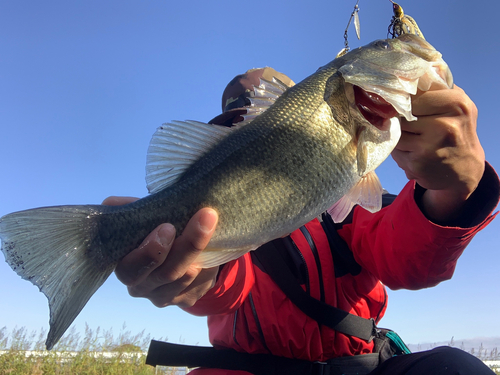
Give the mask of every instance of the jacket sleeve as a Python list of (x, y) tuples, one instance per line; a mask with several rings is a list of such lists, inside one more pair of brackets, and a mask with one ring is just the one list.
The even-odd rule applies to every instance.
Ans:
[(183, 309), (193, 315), (204, 316), (219, 314), (227, 314), (237, 309), (249, 294), (250, 290), (254, 284), (255, 278), (251, 258), (249, 252), (245, 255), (222, 266), (215, 285), (199, 300), (192, 307)]
[(492, 214), (499, 201), (500, 192), (498, 176), (491, 166), (487, 163), (485, 173), (478, 187), (468, 200), (460, 217), (456, 218), (452, 226), (438, 225), (426, 218), (417, 205), (416, 200), (425, 191), (412, 180), (407, 184), (392, 204), (374, 215), (359, 207), (354, 210), (352, 224), (344, 225), (339, 233), (350, 245), (356, 260), (361, 266), (369, 271), (391, 289), (405, 288), (414, 290), (433, 286), (452, 277), (458, 258), (475, 235), (497, 216)]

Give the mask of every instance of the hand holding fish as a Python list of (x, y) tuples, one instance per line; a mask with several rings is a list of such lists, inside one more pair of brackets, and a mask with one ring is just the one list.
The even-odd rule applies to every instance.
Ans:
[(434, 90), (418, 93), (412, 99), (413, 114), (418, 117), (418, 121), (408, 122), (403, 118), (401, 122), (402, 130), (402, 136), (392, 155), (394, 159), (405, 172), (409, 179), (415, 179), (418, 184), (427, 190), (424, 194), (420, 203), (421, 208), (428, 218), (438, 222), (445, 222), (457, 215), (464, 202), (469, 198), (476, 188), (483, 175), (485, 166), (485, 155), (476, 133), (477, 121), (477, 109), (475, 105), (462, 89), (455, 86), (454, 89)]
[[(115, 272), (118, 279), (128, 287), (129, 294), (134, 297), (148, 298), (156, 307), (165, 307), (169, 305), (177, 305), (182, 308), (190, 307), (210, 289), (214, 284), (219, 267), (203, 269), (192, 264), (201, 251), (206, 247), (215, 229), (217, 222), (217, 215), (215, 211), (206, 208), (199, 211), (193, 216), (180, 236), (175, 238), (175, 228), (170, 224), (162, 224), (152, 231), (137, 249), (125, 256), (117, 265)], [(102, 203), (106, 205), (121, 205), (133, 202), (138, 198), (120, 197), (109, 197)]]

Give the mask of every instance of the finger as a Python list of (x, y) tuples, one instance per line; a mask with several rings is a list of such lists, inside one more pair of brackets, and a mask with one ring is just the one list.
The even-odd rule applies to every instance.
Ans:
[[(191, 267), (201, 251), (206, 247), (215, 229), (217, 221), (217, 213), (212, 209), (205, 208), (197, 212), (188, 223), (182, 234), (174, 241), (166, 259), (160, 264), (155, 264), (153, 269), (149, 272), (147, 278), (141, 278), (141, 283), (134, 283), (134, 288), (128, 292), (135, 297), (147, 297), (154, 290), (161, 286), (169, 285), (173, 293), (182, 291), (185, 287), (170, 284), (174, 283), (182, 278), (182, 282), (189, 283), (202, 269), (198, 267)], [(154, 249), (152, 255), (155, 256)]]
[(453, 128), (456, 122), (452, 119), (440, 116), (422, 116), (416, 122), (401, 121), (401, 136), (395, 148), (402, 151), (419, 152), (434, 149), (443, 142), (443, 140), (452, 136), (455, 131)]
[(430, 92), (426, 92), (414, 98), (412, 102), (413, 108), (413, 114), (419, 118), (415, 121), (408, 121), (402, 117), (401, 122), (402, 137), (398, 145), (399, 149), (409, 150), (404, 144), (414, 142), (415, 138), (408, 135), (410, 134), (423, 135), (421, 139), (422, 144), (428, 143), (432, 144), (434, 140), (445, 138), (457, 131), (457, 128), (464, 124), (472, 124), (471, 130), (475, 131), (475, 119), (477, 116), (477, 110), (474, 104), (461, 88), (455, 87), (454, 89), (438, 90)]
[(162, 270), (172, 281), (183, 275), (187, 269), (196, 259), (205, 248), (209, 242), (215, 230), (217, 224), (218, 218), (217, 212), (210, 208), (203, 208), (193, 216), (181, 234), (174, 243), (167, 262), (162, 266)]
[(463, 102), (463, 98), (467, 94), (459, 87), (455, 85), (453, 89), (445, 89), (423, 92), (417, 95), (412, 98), (412, 112), (415, 116), (442, 115), (455, 115)]
[(150, 275), (157, 268), (164, 262), (168, 255), (175, 237), (175, 228), (170, 224), (162, 224), (150, 233), (137, 249), (134, 250), (123, 258), (118, 264), (115, 270), (115, 273), (118, 279), (127, 286), (134, 286), (144, 282)]
[(179, 307), (184, 308), (191, 307), (211, 289), (213, 288), (216, 282), (217, 275), (219, 271), (219, 266), (218, 266), (202, 270), (197, 278), (175, 298), (172, 300), (172, 304), (178, 305)]
[(151, 275), (143, 282), (137, 285), (128, 287), (130, 295), (134, 297), (141, 297), (149, 299), (156, 307), (164, 307), (170, 304), (173, 299), (193, 282), (203, 269), (193, 266), (188, 268), (182, 276), (172, 281), (170, 280), (166, 281), (165, 275), (161, 272), (157, 272)]
[(405, 152), (415, 152), (418, 146), (416, 145), (420, 142), (421, 135), (416, 133), (404, 131), (403, 130), (400, 138), (395, 148), (395, 150), (397, 150)]
[(125, 197), (111, 196), (107, 198), (102, 202), (102, 205), (114, 206), (123, 205), (134, 202), (135, 201), (139, 199), (140, 198), (132, 197)]
[(411, 152), (403, 151), (396, 149), (394, 149), (391, 154), (392, 157), (397, 164), (405, 173), (407, 178), (410, 180), (414, 179), (415, 177), (414, 173), (411, 170), (412, 162), (412, 154)]
[(196, 267), (192, 267), (184, 276), (172, 283), (163, 285), (150, 292), (146, 297), (157, 307), (164, 307), (170, 305), (177, 305), (185, 308), (193, 305), (214, 286), (219, 267), (215, 267), (207, 269), (203, 269)]

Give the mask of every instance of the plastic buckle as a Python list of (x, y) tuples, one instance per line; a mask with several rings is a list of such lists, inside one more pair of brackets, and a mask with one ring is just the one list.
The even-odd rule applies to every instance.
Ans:
[(376, 337), (377, 337), (380, 331), (376, 325), (374, 319), (372, 318), (370, 318), (370, 320), (372, 323), (372, 331), (370, 336), (367, 342), (369, 343)]

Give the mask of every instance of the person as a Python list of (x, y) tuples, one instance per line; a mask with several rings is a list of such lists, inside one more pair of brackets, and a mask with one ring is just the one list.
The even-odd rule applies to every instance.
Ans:
[[(458, 349), (443, 347), (424, 352), (391, 356), (406, 351), (403, 344), (384, 358), (376, 354), (382, 351), (373, 336), (363, 339), (332, 328), (318, 321), (306, 307), (294, 302), (273, 271), (286, 269), (307, 296), (306, 301), (320, 301), (317, 309), (332, 306), (366, 321), (379, 322), (386, 310), (387, 296), (385, 288), (415, 290), (434, 286), (452, 277), (458, 259), (475, 234), (494, 219), (493, 212), (499, 201), (500, 185), (497, 174), (487, 162), (476, 132), (477, 108), (462, 89), (456, 86), (452, 89), (419, 92), (412, 99), (413, 113), (419, 120), (411, 122), (401, 119), (402, 137), (391, 155), (410, 180), (398, 196), (384, 195), (384, 208), (375, 214), (356, 206), (344, 222), (335, 225), (326, 213), (284, 238), (276, 240), (262, 252), (258, 249), (224, 265), (207, 269), (199, 269), (193, 263), (209, 241), (217, 225), (217, 213), (209, 208), (202, 209), (193, 216), (183, 232), (176, 237), (175, 228), (167, 222), (156, 228), (139, 247), (120, 261), (115, 272), (120, 281), (127, 285), (130, 296), (147, 298), (158, 307), (177, 305), (192, 314), (208, 316), (209, 338), (214, 347), (222, 353), (250, 354), (246, 357), (222, 357), (210, 366), (196, 369), (193, 373), (206, 375), (215, 374), (283, 373), (354, 374), (492, 374), (478, 359)], [(241, 120), (248, 104), (245, 100), (262, 77), (278, 76), (289, 85), (294, 84), (289, 78), (269, 68), (251, 70), (234, 78), (223, 92), (223, 113), (210, 123), (227, 125)], [(136, 198), (109, 197), (102, 203), (110, 205), (126, 204)], [(275, 266), (264, 254), (279, 253)], [(375, 363), (360, 363), (359, 359), (376, 358)]]

